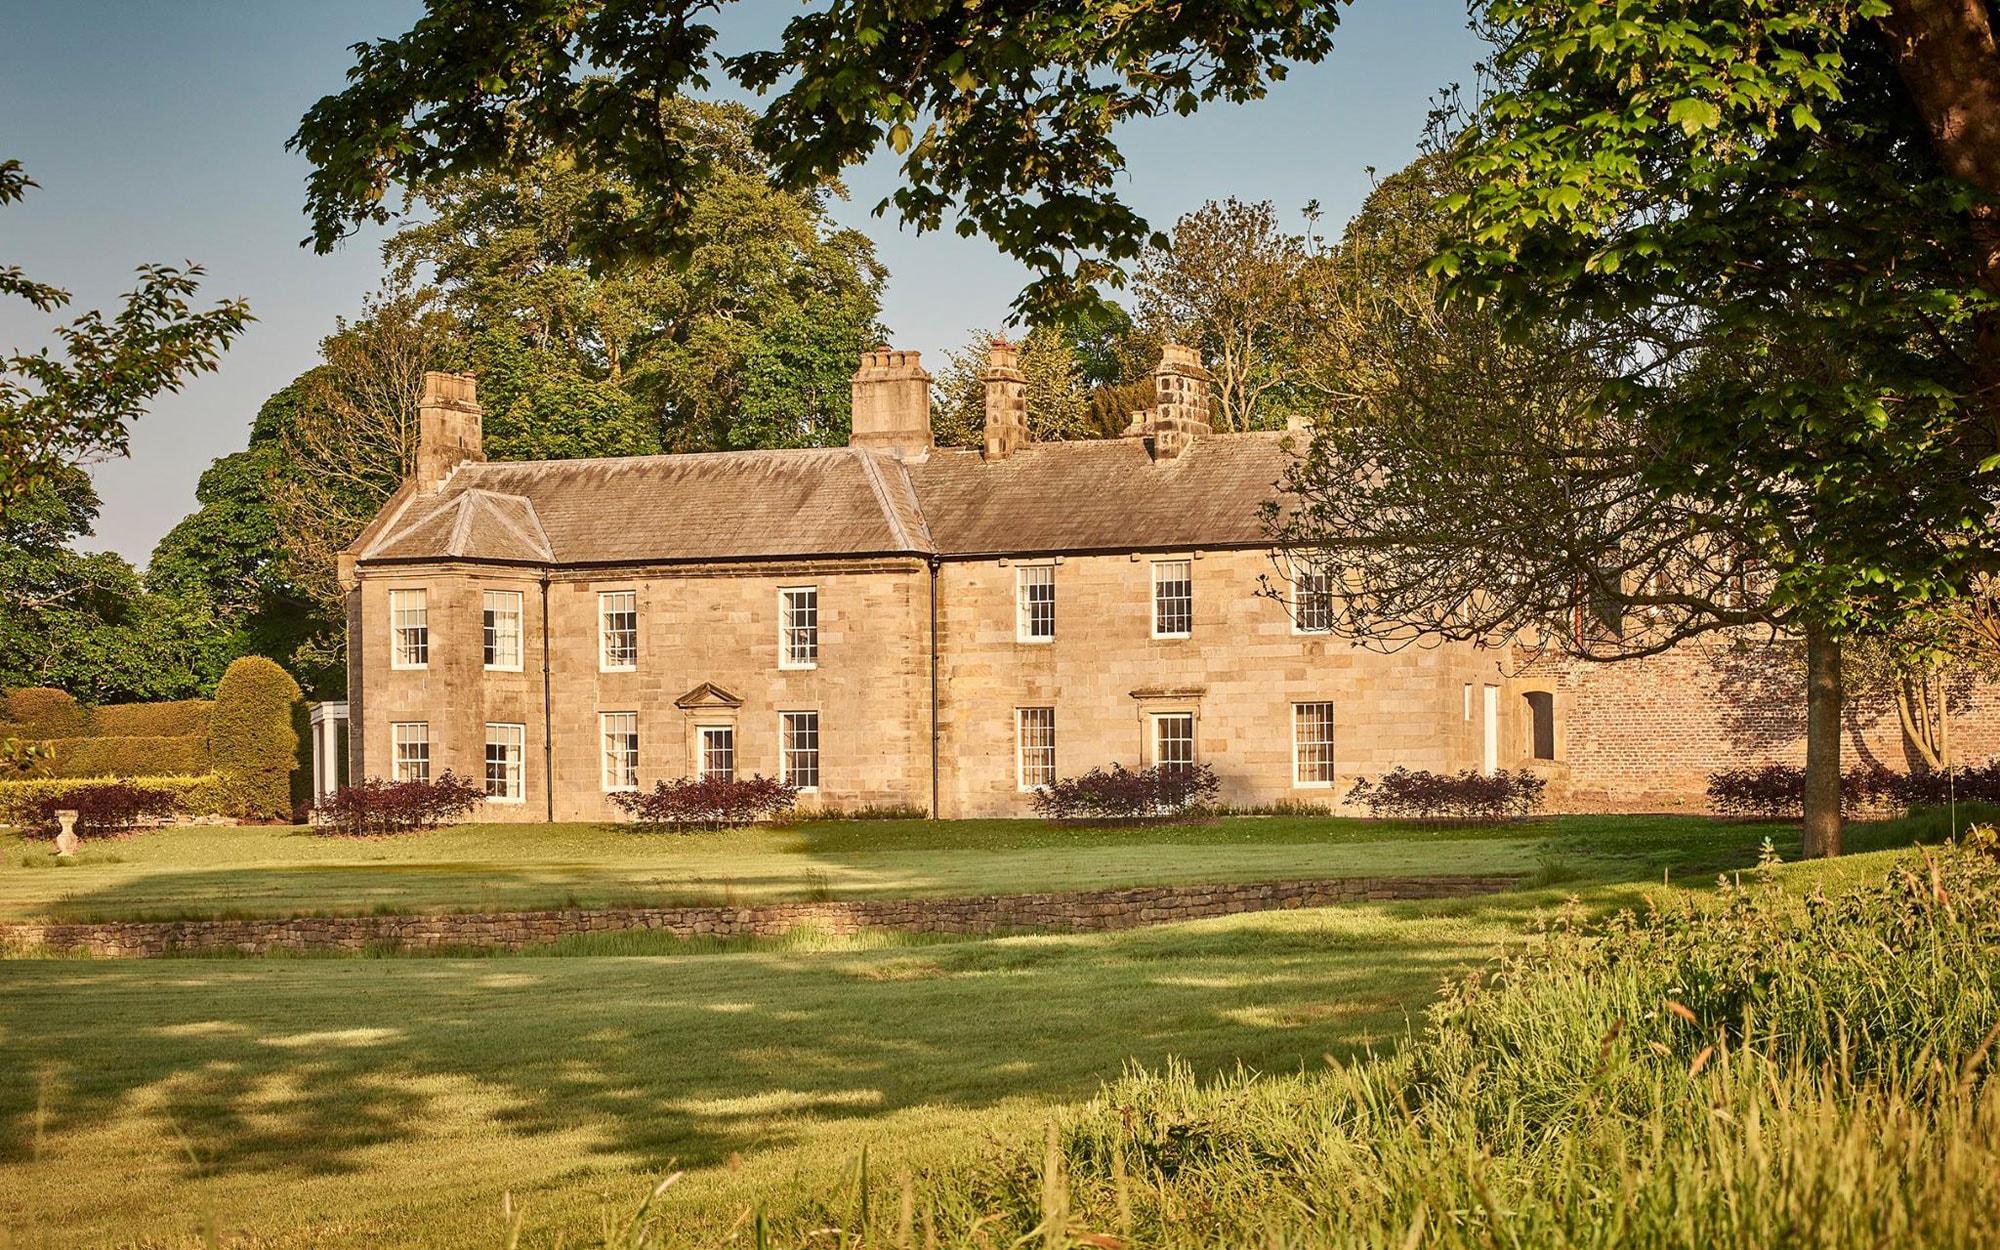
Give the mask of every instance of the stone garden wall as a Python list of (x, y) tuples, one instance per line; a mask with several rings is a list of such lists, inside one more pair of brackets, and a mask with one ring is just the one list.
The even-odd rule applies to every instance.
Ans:
[(658, 931), (682, 938), (775, 936), (803, 926), (838, 935), (876, 929), (929, 934), (990, 934), (1014, 931), (1096, 932), (1262, 911), (1365, 902), (1465, 897), (1504, 890), (1516, 883), (1511, 877), (1388, 877), (1141, 888), (1007, 896), (806, 902), (740, 907), (679, 907), (508, 913), (0, 925), (0, 949), (114, 957), (215, 954), (352, 953), (382, 949), (521, 949), (579, 935), (639, 930)]

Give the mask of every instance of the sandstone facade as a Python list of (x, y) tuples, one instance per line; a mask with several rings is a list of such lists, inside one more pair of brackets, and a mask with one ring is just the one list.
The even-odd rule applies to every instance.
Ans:
[[(1403, 766), (1443, 771), (1529, 766), (1548, 774), (1557, 807), (1632, 810), (1698, 805), (1710, 770), (1802, 754), (1801, 689), (1781, 654), (1688, 647), (1652, 660), (1609, 666), (1549, 663), (1512, 650), (1453, 644), (1381, 654), (1315, 631), (1305, 585), (1270, 546), (1260, 515), (1293, 455), (1287, 435), (1214, 433), (1199, 360), (1170, 349), (1155, 376), (1159, 399), (1117, 440), (1045, 444), (1028, 441), (1016, 359), (999, 343), (987, 377), (988, 429), (980, 450), (932, 447), (926, 377), (914, 352), (870, 352), (855, 376), (855, 442), (839, 448), (513, 464), (483, 462), (471, 380), (437, 374), (424, 407), (421, 469), (342, 558), (348, 603), (353, 776), (399, 776), (421, 733), (424, 770), (491, 782), (486, 820), (609, 820), (613, 789), (717, 770), (803, 777), (811, 742), (808, 806), (901, 807), (952, 818), (1028, 814), (1035, 779), (1110, 765), (1143, 766), (1177, 750), (1216, 769), (1227, 804), (1337, 803), (1357, 778)], [(1850, 753), (1901, 765), (1901, 736), (1892, 711), (1856, 707)], [(2000, 749), (2000, 702), (1970, 692), (1962, 755)], [(423, 658), (408, 652), (420, 617)], [(507, 637), (495, 652), (493, 605)]]

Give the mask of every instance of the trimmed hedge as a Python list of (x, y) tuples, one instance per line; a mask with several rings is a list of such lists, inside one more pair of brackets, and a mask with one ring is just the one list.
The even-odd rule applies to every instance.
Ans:
[(1033, 806), (1043, 817), (1051, 821), (1152, 820), (1175, 818), (1210, 803), (1219, 791), (1219, 779), (1207, 764), (1187, 768), (1168, 768), (1160, 765), (1130, 771), (1115, 763), (1108, 772), (1100, 767), (1074, 778), (1060, 779), (1035, 791)]
[(432, 781), (390, 781), (367, 779), (355, 785), (341, 787), (334, 795), (323, 797), (313, 811), (314, 832), (357, 837), (376, 837), (433, 828), (460, 820), (486, 799), (483, 785), (458, 778), (448, 770)]
[(0, 694), (0, 737), (43, 739), (83, 736), (88, 732), (86, 712), (68, 692), (52, 688), (21, 688)]
[(215, 771), (223, 777), (225, 808), (229, 814), (250, 819), (288, 818), (292, 811), (291, 774), (298, 765), (299, 738), (294, 728), (293, 708), (303, 695), (295, 681), (276, 663), (265, 657), (248, 656), (232, 661), (217, 688), (211, 725), (210, 742)]
[(1348, 804), (1366, 806), (1374, 818), (1481, 823), (1523, 820), (1542, 802), (1547, 781), (1525, 767), (1513, 773), (1497, 771), (1489, 776), (1469, 769), (1453, 775), (1399, 767), (1375, 781), (1360, 777), (1345, 798)]
[(214, 705), (212, 700), (190, 699), (165, 702), (103, 705), (91, 710), (88, 720), (89, 734), (100, 737), (199, 737), (205, 741), (210, 733)]
[(611, 802), (630, 817), (634, 826), (643, 829), (696, 829), (713, 830), (745, 826), (761, 819), (774, 818), (795, 808), (799, 794), (797, 786), (756, 775), (746, 779), (688, 778), (658, 781), (652, 791), (615, 792), (609, 796)]
[[(30, 778), (23, 780), (0, 780), (0, 824), (21, 828), (43, 807), (50, 809), (78, 806), (85, 795), (106, 785), (109, 779)], [(119, 780), (121, 786), (163, 796), (177, 813), (194, 816), (215, 814), (218, 801), (218, 777), (209, 775), (186, 777), (142, 777)]]
[(55, 756), (49, 763), (36, 767), (33, 775), (69, 778), (183, 776), (207, 774), (213, 769), (209, 743), (205, 736), (139, 736), (58, 738), (46, 741)]

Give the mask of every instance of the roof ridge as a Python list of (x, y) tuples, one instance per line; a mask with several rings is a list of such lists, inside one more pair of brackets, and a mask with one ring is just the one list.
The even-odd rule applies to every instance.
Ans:
[(453, 556), (465, 555), (465, 545), (469, 535), (475, 501), (470, 490), (459, 494), (449, 506), (456, 507), (457, 514), (445, 549)]
[(465, 466), (470, 477), (485, 471), (512, 468), (576, 467), (712, 460), (730, 457), (784, 456), (788, 457), (835, 456), (855, 449), (847, 446), (832, 447), (752, 448), (689, 452), (654, 453), (642, 455), (564, 458), (533, 460), (493, 460), (471, 463)]

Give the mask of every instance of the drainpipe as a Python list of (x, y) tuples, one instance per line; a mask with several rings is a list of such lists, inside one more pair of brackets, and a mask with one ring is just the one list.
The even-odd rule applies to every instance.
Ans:
[(542, 654), (545, 802), (546, 820), (553, 824), (554, 816), (552, 729), (552, 670), (550, 649), (549, 606), (550, 574), (545, 568), (540, 579)]
[(938, 591), (941, 560), (937, 554), (929, 556), (930, 666), (931, 766), (931, 820), (940, 820), (940, 733)]

